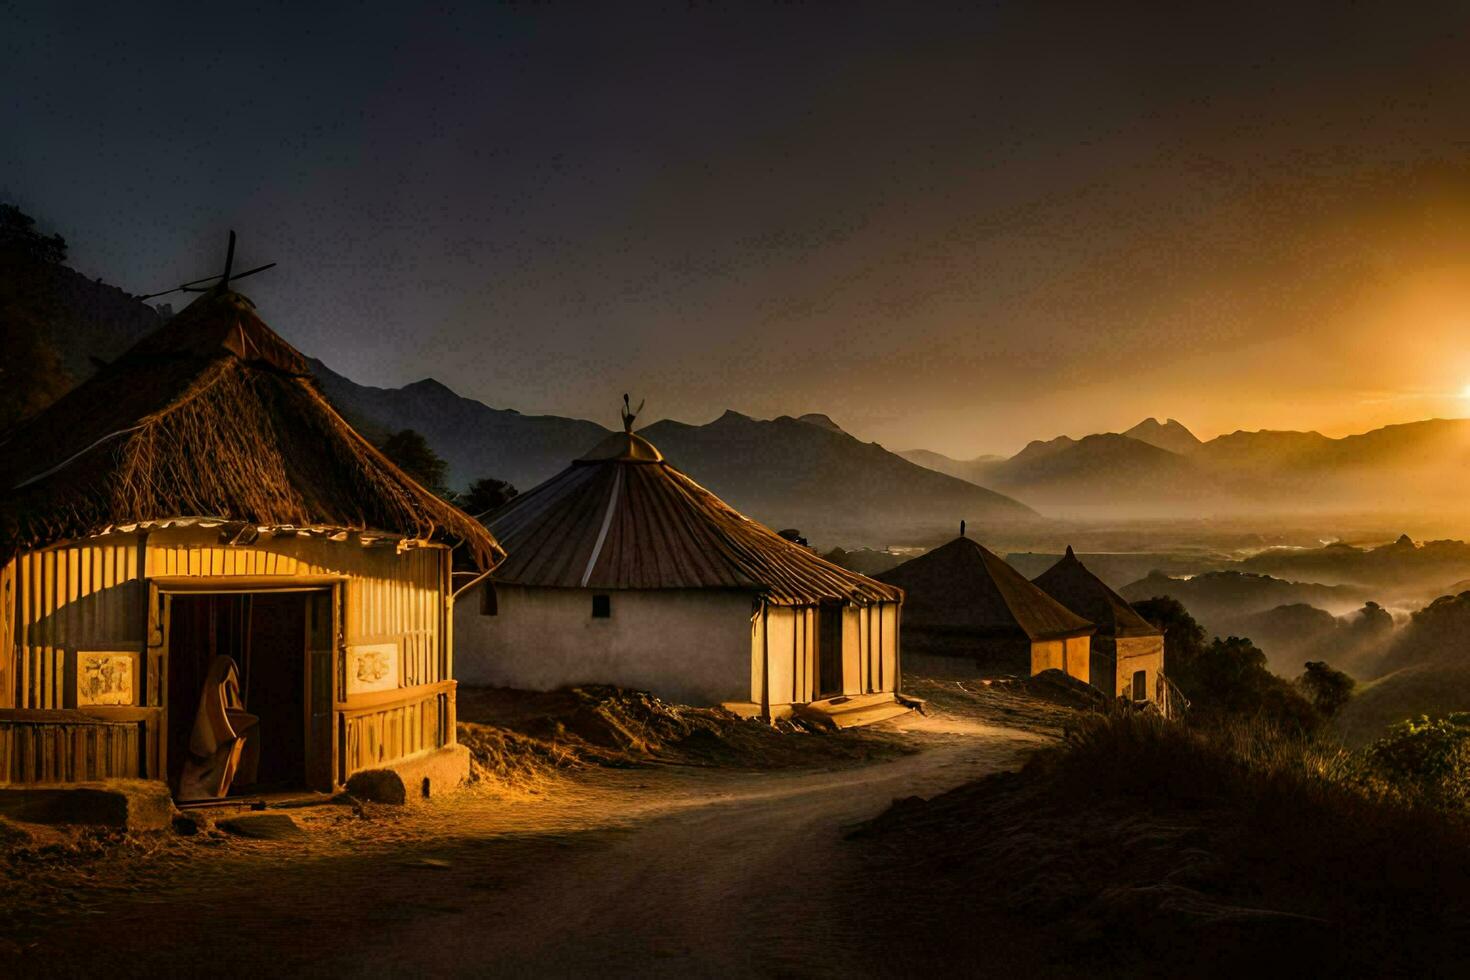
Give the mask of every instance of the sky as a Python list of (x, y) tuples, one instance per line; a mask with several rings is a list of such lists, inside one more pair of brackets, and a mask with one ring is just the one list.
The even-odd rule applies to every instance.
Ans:
[(394, 386), (431, 376), (492, 406), (615, 422), (622, 392), (647, 400), (646, 418), (706, 422), (730, 408), (759, 417), (822, 411), (862, 439), (962, 456), (1015, 451), (1031, 439), (1125, 429), (1146, 416), (1176, 417), (1204, 438), (1242, 428), (1315, 429), (1335, 436), (1411, 419), (1470, 416), (1470, 12), (1465, 4), (1051, 4), (634, 3), (199, 5), (0, 3), (0, 195), (69, 239), (73, 267), (141, 294), (218, 271), (227, 229), (240, 233), (240, 264), (280, 264), (242, 284), (269, 323), (298, 347), (363, 384)]

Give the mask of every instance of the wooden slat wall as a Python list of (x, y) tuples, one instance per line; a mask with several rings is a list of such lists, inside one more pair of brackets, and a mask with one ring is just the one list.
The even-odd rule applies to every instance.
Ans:
[[(220, 545), (212, 532), (155, 532), (148, 541), (146, 574), (151, 577), (235, 575), (268, 576), (349, 575), (346, 628), (347, 643), (399, 641), (402, 655), (401, 682), (405, 687), (443, 681), (440, 642), (442, 620), (441, 551), (419, 548), (399, 555), (390, 547), (367, 548), (311, 538), (270, 538), (257, 547)], [(6, 569), (13, 580), (21, 620), (14, 631), (14, 697), (0, 707), (44, 709), (68, 707), (68, 654), (78, 649), (141, 650), (145, 629), (136, 535), (117, 535), (23, 556)], [(0, 677), (0, 694), (8, 682)]]
[(345, 720), (345, 772), (340, 775), (343, 779), (359, 771), (378, 767), (401, 758), (448, 744), (452, 714), (452, 692), (437, 692), (406, 704), (391, 706), (378, 710), (349, 713)]
[(401, 649), (401, 684), (406, 687), (445, 680), (440, 671), (440, 632), (442, 616), (441, 550), (424, 548), (397, 554), (392, 547), (363, 547), (313, 538), (275, 538), (251, 547), (218, 545), (203, 535), (171, 538), (166, 544), (155, 533), (148, 548), (148, 574), (154, 577), (208, 575), (274, 576), (348, 576), (345, 622), (347, 644), (399, 641)]
[[(138, 533), (121, 533), (22, 556), (0, 569), (0, 600), (8, 596), (0, 621), (0, 710), (59, 710), (75, 706), (74, 660), (77, 649), (144, 651), (146, 627), (146, 578), (182, 576), (330, 576), (347, 578), (343, 639), (346, 644), (396, 642), (400, 651), (400, 686), (411, 687), (447, 681), (445, 550), (419, 547), (399, 553), (392, 545), (368, 546), (311, 537), (264, 537), (250, 546), (221, 545), (217, 529), (184, 528), (150, 532), (143, 557)], [(97, 752), (102, 737), (109, 752), (137, 734), (86, 734), (95, 726), (76, 722), (24, 731), (0, 717), (7, 760), (39, 751), (74, 760), (69, 763), (0, 765), (0, 781), (33, 781), (52, 771), (76, 772), (77, 745)], [(346, 728), (358, 732), (360, 758), (379, 757), (384, 761), (447, 742), (442, 734), (430, 737), (449, 715), (442, 698), (433, 705), (384, 711), (377, 721), (348, 719)], [(137, 775), (137, 745), (116, 749), (131, 760), (116, 774)], [(51, 743), (52, 751), (34, 748)]]
[(59, 723), (0, 720), (0, 780), (16, 783), (56, 783), (138, 776), (143, 722), (114, 723)]
[(11, 560), (0, 567), (0, 709), (14, 708), (16, 695), (15, 674), (19, 659), (11, 653), (17, 649), (15, 635), (16, 616), (18, 605), (16, 591), (17, 563)]
[(113, 538), (21, 556), (14, 562), (16, 599), (20, 620), (14, 631), (16, 687), (15, 707), (52, 709), (67, 707), (67, 650), (86, 649), (139, 650), (143, 631), (136, 538), (121, 534)]

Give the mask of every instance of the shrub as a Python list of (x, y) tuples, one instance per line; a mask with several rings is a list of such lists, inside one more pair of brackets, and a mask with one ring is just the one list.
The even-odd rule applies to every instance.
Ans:
[(1442, 809), (1464, 810), (1470, 802), (1470, 713), (1460, 712), (1433, 721), (1426, 716), (1404, 721), (1390, 727), (1386, 734), (1362, 752), (1357, 778), (1363, 786), (1390, 796)]

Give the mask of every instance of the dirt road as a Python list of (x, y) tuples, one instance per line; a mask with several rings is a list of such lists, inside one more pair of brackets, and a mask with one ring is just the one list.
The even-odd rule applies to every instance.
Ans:
[(922, 751), (888, 762), (838, 770), (770, 773), (675, 767), (598, 772), (538, 796), (510, 800), (471, 793), (386, 820), (331, 815), (302, 842), (232, 842), (227, 852), (170, 856), (78, 907), (59, 907), (16, 940), (17, 965), (24, 974), (225, 975), (499, 976), (806, 975), (900, 973), (903, 966), (873, 930), (874, 904), (855, 845), (843, 840), (845, 827), (879, 813), (896, 797), (932, 794), (1013, 764), (1039, 736), (957, 719), (920, 719), (912, 726)]

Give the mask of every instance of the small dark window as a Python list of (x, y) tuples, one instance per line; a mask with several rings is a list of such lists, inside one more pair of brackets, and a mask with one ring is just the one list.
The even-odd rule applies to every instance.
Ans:
[(610, 610), (610, 596), (605, 594), (595, 594), (592, 598), (592, 614), (593, 618), (609, 618), (611, 613)]
[(1134, 701), (1144, 701), (1148, 699), (1147, 688), (1147, 672), (1143, 670), (1133, 672), (1132, 687), (1132, 697)]
[(482, 586), (480, 611), (481, 615), (488, 616), (498, 615), (498, 597), (493, 584), (487, 582)]

